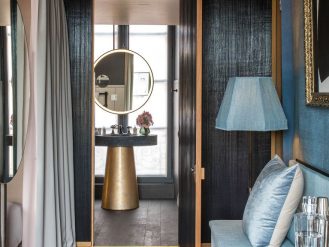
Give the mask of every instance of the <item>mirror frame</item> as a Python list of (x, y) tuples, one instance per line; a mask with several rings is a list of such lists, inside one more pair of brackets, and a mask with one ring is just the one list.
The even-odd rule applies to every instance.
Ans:
[(100, 103), (96, 97), (94, 97), (95, 99), (95, 103), (103, 110), (113, 114), (124, 115), (134, 112), (138, 110), (144, 106), (149, 100), (152, 94), (154, 86), (154, 79), (153, 72), (150, 65), (149, 64), (143, 56), (136, 52), (128, 49), (115, 49), (107, 52), (102, 55), (95, 61), (94, 65), (94, 69), (93, 74), (94, 74), (93, 78), (93, 82), (95, 86), (95, 69), (97, 65), (102, 59), (103, 58), (111, 54), (117, 53), (124, 52), (135, 55), (137, 55), (143, 59), (148, 66), (150, 70), (150, 75), (151, 83), (149, 92), (147, 98), (143, 104), (136, 108), (128, 111), (114, 111), (109, 109), (105, 107)]
[[(19, 15), (22, 23), (22, 28), (24, 31), (24, 40), (23, 40), (26, 53), (26, 59), (24, 58), (24, 62), (29, 60), (29, 48), (28, 44), (27, 39), (26, 29), (23, 16), (20, 5), (18, 1), (10, 1), (10, 24), (12, 33), (11, 42), (12, 64), (12, 74), (13, 94), (13, 101), (17, 95), (17, 74), (13, 73), (16, 68), (17, 71), (17, 61), (18, 61), (16, 49), (17, 47), (17, 35), (16, 33), (13, 36), (13, 31), (16, 32), (17, 29), (17, 19)], [(22, 167), (23, 159), (25, 152), (27, 140), (27, 131), (23, 138), (21, 156), (19, 160), (17, 160), (17, 146), (14, 144), (17, 143), (17, 124), (14, 119), (13, 125), (13, 136), (8, 135), (8, 133), (4, 133), (4, 145), (12, 146), (13, 150), (12, 158), (13, 162), (14, 172), (13, 176), (9, 176), (9, 167), (8, 158), (2, 161), (4, 163), (0, 165), (4, 167), (3, 173), (0, 177), (0, 183), (5, 184), (9, 183), (15, 176)], [(17, 103), (13, 102), (13, 114), (15, 120), (17, 117)], [(31, 70), (30, 65), (31, 64), (27, 63), (26, 67), (29, 71), (27, 80), (31, 83)], [(30, 106), (28, 107), (27, 118), (27, 129), (29, 125)], [(29, 97), (28, 102), (31, 103), (31, 93), (29, 90)], [(7, 121), (10, 119), (3, 119)], [(26, 81), (23, 83), (26, 84)]]
[(317, 85), (318, 81), (315, 76), (315, 72), (317, 69), (317, 63), (315, 55), (315, 45), (314, 35), (315, 37), (314, 28), (314, 15), (313, 10), (317, 0), (304, 0), (304, 33), (305, 55), (305, 64), (306, 96), (306, 104), (312, 106), (329, 107), (329, 93), (320, 93), (317, 89)]

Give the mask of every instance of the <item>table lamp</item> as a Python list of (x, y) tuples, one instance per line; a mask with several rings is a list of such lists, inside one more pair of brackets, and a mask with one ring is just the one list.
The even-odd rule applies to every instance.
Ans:
[(252, 175), (252, 132), (257, 131), (275, 131), (287, 129), (287, 120), (283, 111), (281, 104), (274, 86), (271, 77), (234, 77), (229, 79), (225, 93), (217, 115), (215, 128), (228, 131), (249, 131), (249, 191), (251, 190), (253, 180)]

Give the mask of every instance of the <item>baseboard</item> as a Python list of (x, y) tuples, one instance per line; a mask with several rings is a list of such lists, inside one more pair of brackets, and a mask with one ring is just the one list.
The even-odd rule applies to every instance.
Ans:
[(175, 199), (175, 191), (174, 184), (172, 183), (165, 184), (149, 183), (140, 183), (138, 186), (140, 199)]
[(90, 242), (77, 242), (76, 245), (78, 247), (92, 247), (92, 243)]
[(211, 247), (211, 243), (202, 243), (201, 246), (204, 247)]

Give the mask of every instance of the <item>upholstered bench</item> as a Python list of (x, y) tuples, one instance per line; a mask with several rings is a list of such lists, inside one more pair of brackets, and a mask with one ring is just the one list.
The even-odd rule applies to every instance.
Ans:
[(7, 207), (7, 230), (6, 234), (7, 242), (7, 247), (16, 247), (20, 245), (22, 241), (22, 207), (20, 204), (16, 203), (8, 202)]
[[(214, 247), (252, 247), (251, 242), (250, 244), (248, 237), (244, 233), (242, 229), (242, 220), (214, 220), (209, 223), (211, 230), (211, 246)], [(287, 238), (282, 245), (284, 247), (293, 247), (294, 245)]]
[[(252, 247), (252, 246), (248, 238), (245, 234), (242, 227), (242, 220), (214, 220), (209, 223), (211, 231), (211, 243), (212, 247)], [(304, 188), (303, 195), (317, 196), (324, 196), (329, 198), (329, 177), (325, 176), (318, 172), (301, 164), (300, 163), (300, 167), (303, 173), (304, 181)], [(285, 247), (294, 246), (294, 224), (292, 221), (290, 225), (289, 231), (281, 246)]]

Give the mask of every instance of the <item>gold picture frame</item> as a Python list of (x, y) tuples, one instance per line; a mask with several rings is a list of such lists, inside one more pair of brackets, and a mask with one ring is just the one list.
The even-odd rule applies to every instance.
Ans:
[[(329, 86), (329, 76), (323, 81), (320, 80), (320, 69), (318, 65), (322, 63), (319, 61), (318, 50), (320, 50), (319, 45), (323, 43), (323, 42), (320, 43), (319, 35), (318, 34), (319, 30), (318, 26), (321, 20), (318, 16), (319, 8), (317, 0), (304, 0), (304, 26), (305, 32), (304, 36), (305, 50), (305, 68), (306, 90), (306, 104), (312, 106), (316, 106), (329, 107), (329, 91), (327, 88), (326, 90), (327, 82)], [(323, 87), (322, 83), (326, 84)], [(327, 0), (321, 0), (324, 1), (329, 1)], [(327, 36), (325, 39), (327, 40)], [(320, 0), (319, 3), (320, 6)], [(322, 58), (322, 52), (321, 55)]]

